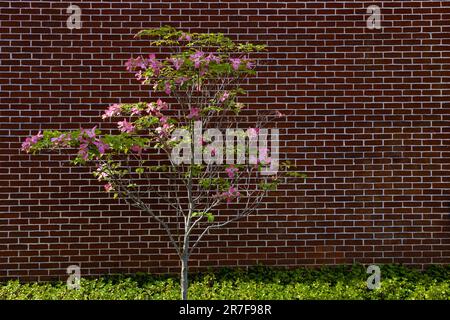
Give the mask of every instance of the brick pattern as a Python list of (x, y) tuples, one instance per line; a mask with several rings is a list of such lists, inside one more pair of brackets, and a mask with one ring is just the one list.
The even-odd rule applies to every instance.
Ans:
[[(186, 1), (0, 1), (0, 164), (0, 278), (46, 279), (64, 276), (67, 265), (80, 264), (83, 276), (119, 272), (173, 272), (178, 270), (178, 262), (164, 235), (148, 217), (107, 197), (86, 169), (69, 167), (66, 156), (57, 154), (30, 156), (17, 151), (23, 138), (41, 129), (76, 128), (98, 122), (102, 110), (111, 103), (136, 101), (148, 96), (148, 89), (139, 86), (122, 65), (132, 55), (148, 53), (148, 41), (132, 39), (137, 31), (166, 24), (196, 32), (222, 32), (240, 41), (253, 41), (267, 44), (270, 50), (261, 57), (266, 63), (251, 84), (246, 102), (256, 108), (286, 110), (291, 113), (287, 127), (286, 151), (309, 177), (306, 183), (289, 185), (271, 196), (257, 215), (212, 234), (192, 258), (192, 267), (247, 266), (257, 264), (288, 266), (352, 263), (401, 263), (422, 266), (433, 263), (450, 263), (450, 148), (450, 1)], [(382, 30), (370, 30), (366, 27), (367, 7), (372, 4), (380, 5), (382, 15)], [(71, 2), (82, 8), (82, 29), (66, 29), (67, 8)]]

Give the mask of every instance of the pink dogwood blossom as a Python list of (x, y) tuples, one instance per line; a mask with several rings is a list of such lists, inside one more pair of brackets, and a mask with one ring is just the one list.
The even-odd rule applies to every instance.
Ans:
[(166, 82), (165, 85), (165, 90), (164, 90), (167, 95), (169, 95), (171, 92), (171, 86), (170, 82)]
[(183, 64), (184, 62), (184, 60), (180, 58), (171, 58), (170, 60), (172, 63), (175, 69), (175, 70), (179, 70)]
[(139, 68), (143, 69), (147, 67), (147, 61), (140, 56), (136, 58), (129, 58), (125, 64), (127, 70), (129, 71), (133, 71)]
[(100, 154), (104, 154), (110, 148), (109, 145), (99, 139), (96, 140), (92, 142), (97, 148)]
[(181, 36), (178, 39), (178, 41), (184, 41), (182, 40), (191, 41), (191, 36), (183, 32)]
[(89, 153), (88, 152), (88, 146), (90, 146), (86, 143), (82, 143), (81, 145), (80, 143), (80, 148), (78, 152), (78, 156), (80, 156), (84, 161), (88, 160)]
[(248, 60), (246, 62), (246, 67), (247, 69), (251, 69), (254, 68), (255, 65), (252, 61)]
[(201, 64), (202, 58), (204, 57), (205, 53), (201, 51), (196, 51), (195, 53), (190, 55), (189, 59), (193, 62), (194, 62), (194, 66), (195, 68), (199, 68)]
[(65, 134), (62, 134), (59, 136), (51, 139), (51, 141), (54, 145), (55, 146), (68, 146), (69, 142), (70, 142), (70, 138), (69, 136)]
[(270, 164), (272, 158), (268, 157), (268, 149), (266, 148), (260, 148), (259, 151), (259, 155), (258, 159), (260, 163), (266, 165), (266, 164)]
[(175, 79), (175, 83), (181, 85), (182, 85), (188, 80), (190, 79), (187, 77), (179, 77)]
[(125, 118), (123, 121), (120, 121), (116, 124), (118, 124), (118, 127), (121, 132), (132, 133), (134, 130), (135, 129), (132, 123), (128, 122)]
[(133, 145), (130, 149), (132, 151), (138, 154), (139, 155), (141, 155), (143, 148), (141, 146), (137, 145)]
[(90, 139), (94, 139), (96, 138), (96, 134), (95, 129), (96, 131), (96, 126), (92, 127), (94, 128), (88, 129), (81, 128), (80, 133), (79, 140), (82, 141), (85, 135)]
[(189, 119), (197, 119), (199, 117), (200, 113), (200, 109), (195, 107), (194, 107), (190, 109), (190, 112), (188, 116), (186, 117)]
[(223, 102), (229, 98), (230, 94), (228, 91), (224, 91), (219, 100), (219, 102)]
[(110, 118), (111, 117), (120, 115), (121, 107), (121, 105), (119, 104), (114, 104), (110, 106), (109, 107), (102, 116), (102, 119)]
[(131, 114), (132, 116), (135, 115), (141, 115), (141, 110), (139, 108), (135, 107), (134, 106), (131, 110)]
[(247, 130), (247, 134), (249, 138), (253, 138), (257, 137), (257, 136), (259, 133), (259, 128), (248, 128)]
[(217, 63), (220, 63), (220, 57), (217, 57), (219, 56), (212, 54), (214, 53), (210, 53), (205, 59), (205, 61), (209, 63), (209, 62), (213, 61)]
[(236, 173), (239, 171), (238, 168), (234, 167), (234, 165), (230, 165), (229, 167), (225, 169), (225, 170), (227, 174), (230, 179), (234, 179)]
[(160, 110), (164, 110), (168, 109), (168, 106), (166, 102), (164, 102), (160, 99), (158, 99), (156, 104), (159, 111)]
[(97, 178), (99, 182), (100, 181), (101, 181), (105, 179), (109, 176), (108, 173), (104, 171), (104, 166), (102, 165), (100, 165), (96, 171), (98, 172)]
[(159, 62), (156, 58), (155, 54), (150, 54), (148, 60), (149, 66), (153, 71), (154, 75), (159, 75), (160, 71), (160, 70), (162, 66), (161, 62)]
[(22, 150), (28, 152), (29, 152), (32, 146), (36, 144), (39, 140), (43, 138), (42, 132), (40, 130), (36, 135), (26, 138), (26, 139), (22, 144)]
[(232, 65), (232, 67), (236, 72), (239, 68), (241, 63), (241, 59), (239, 58), (229, 58), (230, 61)]
[(238, 192), (236, 187), (232, 186), (230, 186), (228, 190), (220, 194), (221, 197), (225, 198), (227, 203), (229, 203), (234, 199), (235, 199), (241, 196), (240, 192)]

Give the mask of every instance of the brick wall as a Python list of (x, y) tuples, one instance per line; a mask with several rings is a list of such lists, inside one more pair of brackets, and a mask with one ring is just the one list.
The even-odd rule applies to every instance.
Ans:
[[(83, 276), (117, 272), (172, 272), (178, 270), (178, 262), (164, 235), (148, 217), (108, 197), (86, 169), (69, 167), (66, 156), (56, 154), (32, 156), (19, 152), (20, 144), (25, 137), (42, 129), (77, 128), (97, 123), (102, 110), (111, 103), (137, 101), (148, 94), (122, 66), (130, 56), (148, 52), (148, 41), (132, 39), (137, 31), (166, 24), (196, 32), (222, 32), (238, 40), (265, 43), (270, 48), (249, 93), (248, 103), (258, 108), (288, 110), (291, 114), (285, 151), (309, 177), (305, 183), (290, 185), (271, 197), (257, 215), (212, 234), (192, 258), (192, 267), (246, 266), (261, 263), (268, 265), (289, 266), (353, 263), (402, 263), (422, 266), (433, 263), (450, 263), (450, 148), (450, 1), (443, 1), (161, 1), (0, 1), (0, 108), (0, 278), (45, 279), (64, 276), (67, 265), (80, 264)], [(71, 2), (82, 7), (82, 29), (68, 30), (66, 9)], [(381, 6), (382, 30), (366, 28), (367, 7), (372, 4)]]

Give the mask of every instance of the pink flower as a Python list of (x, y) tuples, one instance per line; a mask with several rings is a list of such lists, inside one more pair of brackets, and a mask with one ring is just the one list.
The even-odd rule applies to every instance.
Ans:
[(168, 96), (171, 92), (171, 87), (170, 82), (166, 82), (165, 85), (165, 92)]
[(89, 129), (85, 129), (81, 128), (80, 133), (80, 140), (84, 139), (83, 138), (83, 135), (87, 135), (88, 138), (93, 139), (96, 137), (96, 133), (95, 132), (96, 126), (92, 127), (94, 128)]
[(148, 103), (147, 106), (146, 112), (149, 114), (154, 114), (156, 111), (155, 103), (151, 102), (153, 103)]
[(109, 191), (113, 190), (113, 185), (112, 187), (111, 183), (107, 183), (109, 184), (106, 184), (105, 183), (104, 188), (106, 192), (111, 192)]
[(241, 59), (239, 58), (231, 58), (229, 59), (232, 64), (232, 67), (236, 72), (239, 68), (241, 63)]
[(132, 116), (135, 115), (139, 115), (141, 114), (141, 110), (139, 108), (135, 107), (134, 106), (131, 110), (131, 114)]
[(199, 68), (201, 64), (201, 61), (205, 54), (204, 52), (200, 51), (196, 51), (195, 53), (190, 55), (189, 59), (193, 62), (194, 62), (194, 66), (195, 68)]
[(105, 171), (102, 170), (104, 170), (104, 166), (102, 165), (100, 165), (96, 171), (98, 172), (98, 181), (99, 181), (103, 180), (109, 176)]
[(150, 54), (149, 56), (148, 63), (150, 64), (150, 68), (152, 69), (154, 74), (157, 75), (159, 74), (161, 66), (161, 64), (156, 58), (155, 54)]
[(29, 152), (31, 148), (31, 138), (27, 137), (25, 141), (22, 143), (21, 148), (22, 151)]
[(248, 69), (252, 69), (255, 65), (252, 61), (248, 60), (246, 62), (246, 68)]
[(248, 128), (247, 130), (247, 134), (249, 138), (253, 138), (257, 137), (257, 136), (259, 133), (259, 128)]
[(176, 84), (183, 85), (184, 83), (185, 82), (190, 79), (186, 77), (178, 77), (180, 78), (176, 78), (175, 81)]
[(130, 60), (129, 58), (125, 64), (127, 72), (128, 71), (134, 71), (137, 67), (142, 65), (143, 61), (142, 62), (142, 57), (138, 57), (135, 59), (131, 57)]
[(31, 143), (35, 144), (44, 137), (43, 136), (43, 135), (41, 131), (39, 131), (38, 134), (35, 135), (31, 137)]
[(155, 130), (158, 134), (160, 138), (164, 138), (168, 136), (169, 132), (169, 131), (171, 127), (168, 123), (166, 123), (161, 126), (156, 128)]
[(161, 138), (164, 138), (168, 136), (170, 130), (173, 126), (168, 123), (168, 121), (167, 117), (163, 116), (162, 115), (159, 119), (160, 125), (159, 127), (155, 128), (155, 130)]
[(163, 116), (162, 115), (159, 119), (160, 124), (162, 125), (167, 124), (167, 117)]
[(109, 175), (105, 172), (100, 172), (98, 175), (98, 181), (100, 181), (106, 179), (108, 176)]
[(190, 112), (188, 116), (186, 117), (189, 119), (197, 119), (199, 117), (200, 109), (195, 107), (194, 107), (190, 109)]
[(235, 172), (236, 174), (238, 172), (238, 168), (234, 167), (234, 165), (230, 165), (229, 167), (225, 169), (226, 172), (229, 178), (232, 179), (235, 177)]
[(43, 138), (43, 135), (41, 131), (39, 131), (38, 134), (27, 138), (26, 139), (22, 144), (22, 150), (26, 152), (29, 152), (32, 146), (36, 144), (39, 140)]
[(219, 102), (223, 102), (228, 99), (230, 94), (228, 93), (230, 92), (227, 91), (223, 92), (223, 93), (221, 97), (220, 96)]
[(119, 104), (114, 104), (110, 106), (109, 107), (102, 116), (102, 119), (110, 118), (111, 117), (120, 115), (121, 107), (121, 105)]
[(133, 58), (131, 58), (126, 61), (128, 62), (125, 62), (126, 70), (128, 71), (132, 71), (134, 67), (133, 62)]
[(79, 150), (78, 155), (81, 156), (82, 159), (86, 161), (87, 159), (88, 161), (88, 144), (86, 143), (82, 143)]
[(171, 58), (170, 60), (172, 63), (175, 69), (175, 70), (179, 70), (183, 64), (184, 62), (184, 60), (180, 58)]
[(118, 127), (121, 132), (132, 133), (134, 130), (135, 129), (133, 125), (125, 119), (124, 120), (117, 123), (118, 125)]
[(186, 40), (187, 41), (191, 41), (191, 36), (183, 32), (181, 36), (178, 39), (178, 41)]
[(93, 141), (93, 143), (97, 148), (100, 154), (104, 154), (108, 149), (109, 151), (109, 145), (99, 139)]
[(205, 58), (205, 61), (209, 62), (213, 61), (217, 63), (220, 63), (220, 58), (217, 56), (211, 53)]
[(70, 142), (70, 136), (69, 138), (66, 134), (62, 134), (59, 136), (51, 139), (51, 142), (56, 146), (68, 146), (69, 140)]
[(214, 157), (216, 156), (216, 150), (217, 149), (213, 148), (211, 150), (211, 156)]
[(168, 108), (167, 105), (167, 103), (162, 101), (163, 100), (159, 99), (157, 101), (157, 106), (158, 110), (164, 110)]
[(230, 187), (227, 191), (222, 193), (220, 196), (226, 199), (227, 203), (229, 203), (234, 199), (240, 197), (241, 194), (240, 194), (234, 186), (230, 186)]
[(138, 145), (134, 145), (129, 149), (132, 151), (136, 153), (138, 153), (138, 155), (141, 155), (143, 148)]

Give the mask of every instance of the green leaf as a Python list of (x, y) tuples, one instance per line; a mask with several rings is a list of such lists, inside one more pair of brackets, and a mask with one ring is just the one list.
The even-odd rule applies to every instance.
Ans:
[(207, 221), (210, 223), (214, 222), (214, 215), (212, 215), (212, 214), (208, 212), (207, 214), (206, 212)]
[(139, 167), (135, 169), (135, 172), (139, 174), (143, 174), (145, 170), (143, 167)]
[(206, 217), (208, 222), (211, 223), (214, 221), (214, 215), (212, 213), (208, 212), (196, 211), (197, 212), (193, 212), (191, 216), (194, 217)]

